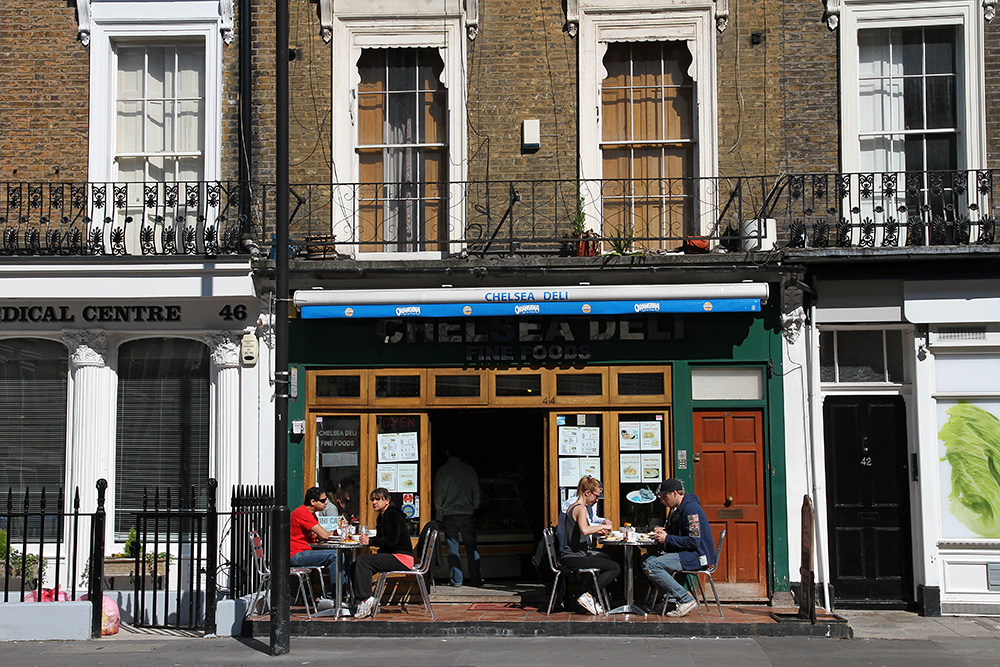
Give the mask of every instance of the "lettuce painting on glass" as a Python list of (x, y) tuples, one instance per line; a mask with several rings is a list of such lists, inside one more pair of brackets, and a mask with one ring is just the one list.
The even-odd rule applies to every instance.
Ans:
[(989, 538), (1000, 538), (1000, 419), (979, 407), (966, 403), (959, 403), (946, 410), (949, 418), (938, 434), (945, 447), (945, 456), (951, 468), (951, 492), (949, 496), (951, 513), (963, 524), (977, 535)]

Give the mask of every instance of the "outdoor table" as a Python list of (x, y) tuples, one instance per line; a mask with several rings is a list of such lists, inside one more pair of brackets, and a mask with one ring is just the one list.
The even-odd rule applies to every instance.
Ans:
[(604, 546), (624, 546), (625, 588), (626, 597), (625, 604), (606, 612), (610, 614), (641, 614), (646, 615), (646, 610), (634, 604), (634, 581), (633, 550), (637, 547), (648, 547), (656, 544), (655, 540), (638, 540), (626, 541), (625, 539), (615, 540), (600, 539)]
[(335, 593), (334, 608), (321, 611), (313, 615), (319, 617), (332, 616), (336, 618), (352, 615), (343, 610), (343, 576), (340, 566), (343, 551), (349, 553), (353, 562), (357, 550), (367, 546), (356, 542), (343, 542), (339, 540), (313, 543), (310, 547), (315, 550), (336, 550), (338, 555), (333, 564), (334, 569)]

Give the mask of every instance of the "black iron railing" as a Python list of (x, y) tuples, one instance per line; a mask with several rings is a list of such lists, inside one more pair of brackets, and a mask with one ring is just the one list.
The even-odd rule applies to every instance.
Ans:
[[(612, 180), (522, 180), (405, 184), (292, 184), (289, 235), (292, 255), (299, 258), (376, 257), (414, 253), (454, 255), (534, 254), (572, 256), (600, 254), (670, 253), (691, 245), (730, 250), (753, 250), (773, 247), (888, 247), (996, 243), (995, 223), (1000, 214), (997, 170), (967, 170), (942, 172), (815, 173), (774, 176)], [(0, 183), (0, 255), (212, 256), (230, 254), (274, 254), (274, 184), (225, 182), (58, 184)], [(240, 198), (249, 199), (249, 220), (238, 217)]]
[(254, 561), (254, 556), (249, 539), (250, 531), (257, 531), (264, 544), (269, 544), (270, 514), (274, 504), (274, 489), (269, 486), (238, 486), (233, 489), (231, 501), (229, 588), (229, 599), (236, 599), (256, 593), (260, 584), (260, 575)]

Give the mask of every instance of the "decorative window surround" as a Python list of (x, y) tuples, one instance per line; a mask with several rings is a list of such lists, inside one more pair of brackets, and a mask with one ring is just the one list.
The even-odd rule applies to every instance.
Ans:
[(196, 39), (203, 42), (205, 50), (205, 121), (204, 179), (210, 181), (219, 179), (221, 158), (221, 73), (223, 34), (219, 0), (182, 0), (128, 1), (90, 0), (90, 138), (88, 179), (93, 182), (109, 182), (115, 180), (114, 142), (107, 139), (115, 137), (117, 65), (114, 47), (116, 43), (141, 44), (153, 41), (179, 41)]
[(880, 2), (865, 0), (840, 0), (840, 64), (842, 165), (843, 172), (856, 172), (860, 170), (861, 155), (858, 146), (859, 120), (859, 65), (858, 30), (870, 29), (955, 25), (960, 32), (959, 53), (960, 64), (957, 97), (959, 105), (961, 139), (959, 149), (960, 169), (980, 169), (986, 164), (985, 129), (985, 89), (983, 28), (985, 18), (978, 8), (979, 0), (884, 0)]
[[(90, 46), (92, 26), (91, 4), (100, 4), (103, 0), (75, 0), (76, 4), (78, 23), (78, 39), (84, 47)], [(234, 11), (233, 0), (219, 0), (217, 4), (218, 8), (219, 28), (223, 41), (227, 45), (232, 42), (234, 25)], [(333, 0), (320, 0), (329, 4)], [(201, 3), (210, 5), (216, 3)]]
[[(698, 214), (703, 231), (714, 221), (714, 188), (710, 179), (718, 175), (717, 87), (716, 83), (717, 47), (713, 27), (716, 23), (716, 4), (710, 0), (674, 0), (669, 5), (653, 11), (633, 8), (627, 11), (620, 11), (615, 0), (583, 0), (580, 5), (579, 30), (579, 79), (580, 173), (582, 181), (593, 183), (594, 193), (585, 193), (588, 225), (597, 232), (597, 221), (601, 220), (600, 180), (603, 176), (601, 149), (601, 85), (607, 74), (602, 62), (609, 42), (684, 41), (693, 57), (688, 73), (694, 79), (696, 88), (696, 136), (698, 149), (695, 155), (695, 175), (701, 178), (697, 195), (699, 203)], [(592, 8), (598, 2), (605, 6), (601, 9)]]
[[(848, 0), (824, 0), (825, 8), (823, 19), (827, 24), (829, 30), (833, 31), (838, 29), (842, 7), (847, 4), (850, 4)], [(995, 10), (998, 0), (982, 0), (983, 17), (987, 22), (991, 22), (995, 17)]]
[(479, 15), (478, 10), (479, 0), (446, 0), (440, 5), (432, 4), (419, 0), (402, 0), (395, 2), (383, 0), (339, 0), (334, 8), (334, 0), (312, 0), (318, 4), (320, 27), (320, 34), (324, 42), (330, 43), (333, 37), (334, 14), (339, 18), (372, 18), (391, 19), (399, 17), (428, 17), (432, 16), (459, 17), (464, 16), (467, 35), (470, 40), (475, 40), (479, 32)]
[[(633, 0), (566, 0), (566, 24), (565, 31), (572, 37), (577, 37), (581, 10), (586, 11), (594, 11), (635, 10), (648, 9), (648, 5), (639, 5)], [(714, 0), (716, 29), (721, 33), (725, 31), (728, 25), (729, 15), (729, 0)], [(654, 8), (654, 10), (669, 9), (677, 5), (693, 4), (682, 2), (672, 2), (668, 0), (662, 5)], [(471, 3), (477, 3), (479, 0), (467, 0)], [(996, 0), (982, 0), (985, 2), (996, 2)], [(839, 2), (839, 0), (829, 0), (829, 2)], [(333, 0), (320, 0), (331, 2)]]
[[(349, 18), (342, 15), (342, 5), (338, 3), (333, 23), (333, 99), (332, 178), (334, 185), (359, 183), (359, 162), (356, 150), (358, 138), (357, 117), (357, 93), (360, 77), (357, 65), (363, 49), (390, 48), (436, 48), (445, 66), (439, 78), (448, 91), (447, 132), (449, 150), (448, 182), (454, 184), (466, 181), (466, 91), (465, 68), (467, 54), (460, 5), (454, 2), (454, 16), (420, 16), (398, 17), (399, 10), (397, 6), (383, 0), (375, 0), (375, 10), (385, 3), (384, 18), (371, 16), (373, 11), (365, 18)], [(425, 258), (441, 255), (436, 252), (382, 252), (367, 256), (379, 260)], [(351, 216), (337, 214), (336, 219), (347, 220), (342, 223), (335, 222), (332, 231), (338, 238), (353, 239), (354, 233), (350, 225)], [(450, 237), (459, 237), (464, 225), (462, 206), (452, 209), (449, 224), (457, 231)], [(355, 205), (347, 186), (337, 196), (339, 210), (350, 211)], [(459, 186), (452, 186), (453, 201), (462, 201), (462, 195)], [(456, 253), (462, 250), (459, 244), (451, 244), (448, 251)], [(359, 253), (358, 258), (364, 258), (365, 253)]]

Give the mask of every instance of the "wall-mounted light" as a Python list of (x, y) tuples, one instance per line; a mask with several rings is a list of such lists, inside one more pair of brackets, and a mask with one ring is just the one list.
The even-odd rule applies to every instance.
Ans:
[(540, 119), (526, 119), (522, 121), (522, 150), (537, 150), (540, 146)]

